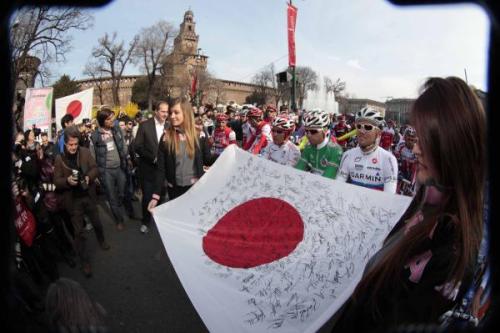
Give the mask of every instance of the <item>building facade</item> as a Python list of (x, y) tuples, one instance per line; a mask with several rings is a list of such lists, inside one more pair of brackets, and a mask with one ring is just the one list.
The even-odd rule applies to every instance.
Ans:
[(415, 99), (403, 98), (393, 99), (387, 100), (385, 104), (386, 106), (386, 120), (391, 119), (395, 121), (399, 125), (404, 124), (408, 124), (410, 120), (410, 112)]
[(339, 103), (339, 112), (342, 114), (350, 114), (354, 115), (360, 110), (365, 107), (370, 107), (380, 112), (385, 117), (386, 106), (383, 102), (375, 101), (376, 100), (366, 99), (348, 98), (343, 101)]

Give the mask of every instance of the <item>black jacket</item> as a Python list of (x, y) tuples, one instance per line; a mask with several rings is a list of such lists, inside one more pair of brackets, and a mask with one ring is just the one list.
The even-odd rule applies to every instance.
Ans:
[[(156, 174), (157, 164), (158, 142), (157, 134), (156, 133), (155, 118), (153, 117), (140, 124), (133, 145), (134, 150), (138, 158), (138, 165), (143, 179), (154, 180)], [(166, 127), (167, 123), (165, 123)]]
[[(153, 193), (160, 195), (163, 184), (164, 184), (165, 178), (169, 184), (176, 186), (176, 154), (168, 149), (165, 144), (162, 137), (160, 140), (160, 145), (158, 151), (158, 167), (156, 173), (155, 189)], [(206, 138), (200, 138), (198, 147), (196, 147), (194, 159), (195, 174), (199, 178), (204, 174), (203, 165), (209, 166), (213, 164), (215, 160), (215, 157), (211, 155), (210, 150), (206, 141)]]

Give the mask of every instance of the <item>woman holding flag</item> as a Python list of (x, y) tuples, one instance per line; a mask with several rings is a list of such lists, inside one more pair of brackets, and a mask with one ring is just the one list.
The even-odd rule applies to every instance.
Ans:
[(187, 100), (179, 98), (174, 98), (169, 103), (169, 113), (170, 127), (166, 129), (160, 140), (158, 151), (157, 164), (158, 162), (156, 188), (148, 207), (150, 210), (156, 206), (160, 198), (161, 187), (166, 178), (168, 185), (167, 187), (169, 199), (174, 199), (185, 193), (204, 173), (203, 165), (212, 165), (214, 159), (211, 155), (205, 137), (201, 138), (197, 133), (195, 126), (194, 118), (191, 105)]
[[(486, 221), (484, 193), (486, 186), (486, 118), (480, 101), (463, 80), (454, 77), (446, 78), (431, 78), (424, 84), (423, 91), (414, 103), (411, 114), (417, 137), (413, 151), (417, 158), (417, 181), (421, 186), (409, 208), (387, 237), (381, 250), (372, 257), (365, 268), (364, 275), (351, 297), (337, 314), (338, 319), (333, 331), (379, 331), (402, 330), (419, 327), (423, 331), (427, 331), (422, 324), (438, 325), (443, 322), (455, 324), (462, 319), (466, 324), (477, 323), (481, 317), (472, 304), (478, 293), (475, 286), (483, 285), (485, 268), (487, 240), (483, 232), (483, 225)], [(463, 311), (457, 317), (453, 314)]]

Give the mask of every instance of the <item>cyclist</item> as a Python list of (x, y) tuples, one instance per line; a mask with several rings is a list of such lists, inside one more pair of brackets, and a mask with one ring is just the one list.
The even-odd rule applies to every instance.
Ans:
[(389, 152), (378, 146), (384, 121), (380, 113), (369, 107), (365, 107), (356, 113), (355, 126), (357, 130), (357, 134), (358, 146), (344, 153), (340, 167), (340, 175), (338, 179), (354, 184), (362, 186), (392, 193), (396, 193), (398, 170), (396, 158)]
[(236, 135), (234, 131), (227, 125), (228, 120), (228, 116), (220, 112), (216, 117), (217, 128), (214, 130), (213, 139), (213, 144), (211, 148), (213, 155), (219, 156), (229, 144), (236, 144)]
[(290, 136), (294, 129), (295, 125), (294, 120), (284, 115), (279, 115), (273, 120), (271, 133), (273, 141), (261, 150), (261, 155), (265, 158), (283, 165), (295, 166), (300, 158), (300, 150), (296, 145), (289, 140)]
[(271, 131), (270, 125), (266, 121), (262, 120), (263, 114), (262, 110), (256, 107), (253, 107), (248, 111), (247, 116), (249, 123), (254, 130), (249, 139), (244, 143), (243, 149), (255, 155), (259, 154), (262, 148), (264, 148), (268, 143), (272, 142)]
[(328, 127), (330, 122), (330, 118), (327, 112), (320, 110), (315, 110), (305, 114), (303, 121), (306, 135), (309, 143), (306, 145), (296, 166), (297, 169), (302, 170), (321, 175), (328, 178), (335, 179), (340, 162), (343, 150), (339, 145), (331, 141)]
[(408, 125), (404, 133), (404, 141), (400, 142), (394, 150), (394, 154), (398, 162), (399, 171), (397, 193), (410, 196), (414, 196), (416, 192), (416, 178), (417, 160), (416, 156), (413, 152), (413, 148), (417, 140), (416, 132), (414, 128)]

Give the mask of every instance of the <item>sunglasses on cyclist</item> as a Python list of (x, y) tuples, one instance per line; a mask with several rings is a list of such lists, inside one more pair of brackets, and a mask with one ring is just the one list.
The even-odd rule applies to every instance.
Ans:
[(318, 133), (319, 132), (321, 131), (317, 129), (313, 129), (307, 130), (306, 128), (305, 133), (308, 134), (313, 135)]
[(272, 132), (276, 134), (281, 134), (285, 133), (285, 131), (280, 129), (272, 129)]
[(375, 127), (375, 126), (368, 124), (356, 124), (356, 129), (361, 130), (362, 128), (366, 131), (372, 131)]

